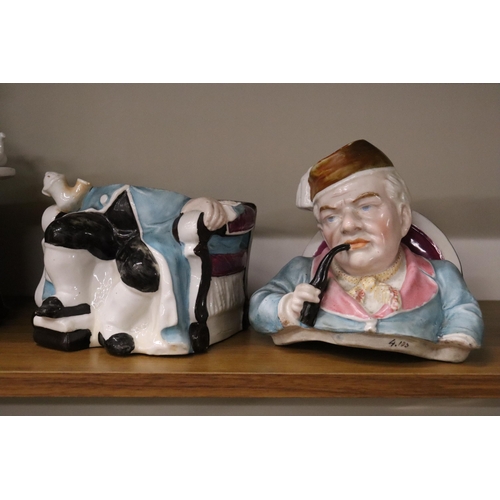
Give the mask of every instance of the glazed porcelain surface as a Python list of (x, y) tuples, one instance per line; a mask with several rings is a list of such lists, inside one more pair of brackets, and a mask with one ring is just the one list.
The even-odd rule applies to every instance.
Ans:
[(313, 340), (356, 347), (399, 352), (436, 360), (460, 362), (466, 359), (471, 350), (481, 347), (484, 326), (479, 306), (468, 290), (461, 273), (459, 261), (449, 242), (439, 230), (419, 214), (412, 213), (408, 190), (388, 157), (367, 141), (359, 140), (345, 146), (311, 167), (301, 179), (296, 198), (297, 206), (313, 212), (321, 237), (310, 244), (305, 255), (295, 258), (282, 269), (275, 278), (253, 295), (250, 302), (250, 323), (256, 331), (272, 335), (276, 345)]
[(246, 276), (251, 234), (255, 221), (256, 210), (254, 204), (201, 198), (191, 199), (175, 192), (125, 185), (94, 187), (80, 178), (74, 186), (68, 186), (64, 175), (49, 171), (44, 178), (43, 193), (56, 201), (42, 215), (44, 264), (44, 272), (35, 294), (34, 339), (41, 346), (63, 350), (73, 350), (102, 346), (111, 354), (121, 356), (138, 353), (154, 355), (176, 355), (205, 352), (211, 344), (225, 339), (245, 327), (247, 298), (246, 291)]

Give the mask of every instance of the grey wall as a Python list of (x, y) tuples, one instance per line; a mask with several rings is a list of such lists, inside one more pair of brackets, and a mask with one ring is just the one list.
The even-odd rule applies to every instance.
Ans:
[[(297, 182), (309, 166), (350, 141), (363, 137), (382, 149), (397, 166), (411, 189), (415, 208), (436, 223), (455, 244), (463, 262), (466, 279), (479, 299), (498, 299), (500, 220), (498, 213), (500, 197), (500, 85), (321, 84), (205, 85), (92, 85), (0, 85), (0, 131), (5, 132), (9, 164), (17, 169), (16, 177), (0, 182), (0, 265), (2, 293), (32, 295), (42, 270), (40, 216), (51, 201), (40, 194), (44, 172), (50, 170), (65, 173), (71, 183), (79, 176), (97, 185), (109, 183), (129, 183), (173, 190), (189, 195), (252, 201), (258, 205), (258, 219), (251, 262), (251, 289), (265, 281), (301, 249), (315, 231), (311, 214), (294, 208)], [(272, 401), (177, 401), (92, 401), (90, 406), (79, 401), (7, 400), (1, 402), (0, 413), (7, 414), (368, 414), (498, 414), (498, 402), (458, 401)]]
[[(5, 132), (9, 165), (17, 169), (16, 177), (0, 182), (0, 222), (3, 243), (0, 250), (3, 293), (31, 295), (42, 270), (39, 221), (42, 211), (51, 202), (40, 193), (45, 170), (64, 172), (71, 183), (79, 176), (95, 184), (128, 183), (175, 190), (194, 197), (200, 195), (255, 202), (258, 207), (258, 224), (252, 261), (258, 275), (259, 261), (269, 256), (259, 255), (259, 240), (286, 238), (306, 241), (315, 231), (311, 214), (294, 208), (296, 185), (308, 166), (354, 139), (365, 138), (383, 150), (398, 168), (410, 187), (415, 208), (436, 223), (452, 241), (499, 241), (500, 219), (497, 212), (500, 195), (500, 85), (418, 84), (112, 84), (0, 84), (0, 131)], [(283, 265), (278, 256), (266, 272), (272, 273)], [(491, 274), (491, 262), (483, 270)], [(467, 252), (474, 253), (474, 248), (466, 244)]]

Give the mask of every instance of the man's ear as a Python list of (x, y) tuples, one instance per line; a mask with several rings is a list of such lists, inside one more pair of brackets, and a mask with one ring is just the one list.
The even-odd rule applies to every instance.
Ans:
[(411, 209), (408, 205), (404, 204), (402, 205), (401, 206), (401, 227), (402, 237), (406, 236), (410, 228), (412, 221), (412, 214)]

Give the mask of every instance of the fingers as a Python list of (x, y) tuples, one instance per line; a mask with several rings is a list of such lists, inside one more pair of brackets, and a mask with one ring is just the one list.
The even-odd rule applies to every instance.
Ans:
[(227, 216), (225, 212), (221, 203), (216, 200), (206, 200), (210, 202), (209, 203), (207, 208), (204, 212), (204, 222), (206, 226), (210, 231), (214, 231), (224, 226), (227, 222)]
[(293, 293), (293, 296), (290, 303), (290, 308), (295, 314), (299, 315), (303, 308), (304, 302), (318, 303), (319, 301), (320, 290), (306, 283), (297, 285)]
[(294, 291), (283, 296), (278, 304), (278, 316), (281, 322), (284, 327), (294, 325), (300, 324), (299, 318), (305, 302), (319, 303), (320, 290), (306, 283), (298, 284)]
[(479, 347), (475, 339), (468, 335), (463, 333), (452, 333), (443, 336), (439, 341), (441, 343), (445, 343), (454, 344), (471, 349)]
[(306, 283), (297, 285), (295, 289), (294, 294), (295, 296), (304, 302), (305, 301), (317, 303), (319, 300), (320, 290), (313, 286)]
[(215, 231), (225, 225), (228, 221), (227, 215), (221, 203), (215, 199), (207, 198), (197, 198), (191, 200), (184, 206), (183, 211), (196, 210), (204, 213), (203, 221), (206, 227), (211, 231)]

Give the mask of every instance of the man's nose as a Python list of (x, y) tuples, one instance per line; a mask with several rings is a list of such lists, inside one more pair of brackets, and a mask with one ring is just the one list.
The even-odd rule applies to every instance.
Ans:
[(342, 219), (342, 226), (341, 228), (342, 232), (347, 233), (355, 231), (361, 229), (361, 222), (359, 217), (354, 213), (348, 210), (344, 215)]

